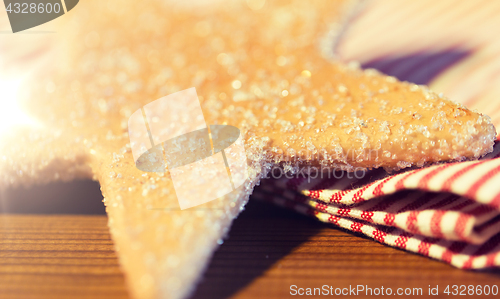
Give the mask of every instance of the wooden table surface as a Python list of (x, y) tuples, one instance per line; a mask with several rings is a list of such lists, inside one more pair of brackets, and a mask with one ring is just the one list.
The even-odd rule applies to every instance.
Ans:
[[(251, 200), (247, 208), (235, 222), (230, 232), (230, 236), (215, 254), (193, 298), (273, 298), (290, 297), (290, 285), (296, 285), (303, 288), (327, 285), (338, 287), (365, 285), (372, 288), (389, 287), (395, 292), (397, 288), (422, 288), (425, 298), (429, 287), (439, 285), (440, 294), (445, 297), (442, 292), (447, 285), (500, 285), (500, 271), (465, 271), (456, 269), (443, 263), (383, 245), (363, 237), (262, 202)], [(6, 214), (0, 215), (0, 298), (128, 298), (124, 277), (120, 269), (107, 226), (106, 215), (66, 215), (53, 213), (65, 212), (74, 213), (75, 203), (60, 211), (61, 205), (48, 198), (63, 198), (68, 194), (49, 186), (34, 191), (38, 197), (45, 192), (45, 209), (31, 205), (28, 199), (34, 195), (21, 191), (12, 193), (2, 199), (2, 211)], [(74, 195), (67, 201), (71, 204), (75, 197), (98, 197), (84, 204), (99, 208), (89, 213), (102, 213), (95, 184), (86, 182), (82, 185), (90, 190), (92, 194)], [(32, 213), (33, 209), (44, 210), (45, 214), (15, 214), (24, 211)], [(79, 206), (78, 211), (90, 212)], [(65, 185), (69, 191), (75, 187)], [(60, 192), (58, 197), (50, 192)]]

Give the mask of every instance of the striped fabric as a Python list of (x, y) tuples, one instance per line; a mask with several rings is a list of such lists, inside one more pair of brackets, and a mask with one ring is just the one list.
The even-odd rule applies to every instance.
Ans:
[(476, 268), (500, 267), (500, 183), (500, 143), (496, 144), (495, 151), (480, 161), (474, 161), (436, 165), (428, 168), (416, 169), (391, 175), (379, 170), (368, 172), (358, 178), (351, 176), (347, 177), (347, 173), (326, 174), (321, 178), (312, 179), (305, 176), (299, 176), (293, 179), (272, 179), (264, 180), (261, 187), (255, 190), (253, 196), (315, 217), (321, 221), (333, 224), (352, 231), (361, 233), (380, 242), (447, 262), (457, 267), (467, 269)]
[[(446, 262), (458, 268), (473, 269), (500, 267), (500, 143), (496, 144), (494, 152), (479, 161), (442, 164), (389, 175), (382, 170), (371, 171), (359, 178), (348, 178), (345, 174), (313, 179), (301, 176), (293, 179), (271, 179), (263, 182), (263, 186), (255, 191), (254, 196), (317, 218), (321, 221), (334, 224), (348, 230), (363, 234), (379, 242)], [(373, 68), (406, 81), (428, 85), (437, 92), (444, 92), (451, 99), (490, 115), (496, 127), (500, 129), (500, 39), (497, 34), (500, 23), (500, 1), (410, 0), (379, 0), (366, 2), (354, 15), (340, 36), (335, 48), (337, 56), (344, 61), (357, 60), (366, 68)]]

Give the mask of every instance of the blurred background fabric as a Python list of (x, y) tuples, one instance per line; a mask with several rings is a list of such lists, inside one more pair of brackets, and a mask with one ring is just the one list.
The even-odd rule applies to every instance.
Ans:
[(500, 27), (500, 2), (487, 0), (465, 1), (442, 0), (438, 1), (426, 0), (419, 1), (403, 0), (378, 0), (362, 2), (347, 24), (336, 42), (334, 51), (339, 59), (346, 62), (357, 61), (365, 68), (373, 68), (404, 81), (428, 85), (436, 92), (443, 93), (450, 99), (489, 115), (496, 127), (500, 126), (500, 50), (500, 39), (497, 32)]

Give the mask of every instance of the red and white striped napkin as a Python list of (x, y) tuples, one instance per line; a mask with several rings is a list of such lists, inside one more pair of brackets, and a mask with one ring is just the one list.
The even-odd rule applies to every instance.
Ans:
[[(264, 180), (262, 187), (255, 190), (254, 197), (265, 199), (351, 231), (358, 232), (382, 243), (441, 260), (459, 268), (470, 269), (500, 267), (500, 157), (500, 143), (496, 144), (494, 152), (479, 161), (442, 164), (390, 175), (381, 170), (368, 171), (362, 178), (348, 178), (346, 174), (314, 179), (304, 178)], [(491, 116), (496, 127), (500, 129), (500, 39), (496, 33), (500, 27), (500, 2), (483, 0), (473, 1), (435, 0), (379, 0), (365, 2), (345, 27), (336, 44), (335, 51), (339, 59), (346, 61), (358, 60), (364, 68), (374, 68), (403, 80), (429, 85), (433, 90), (444, 93), (452, 99)]]
[(352, 231), (361, 233), (382, 243), (441, 260), (460, 268), (468, 269), (476, 268), (500, 267), (500, 157), (500, 143), (496, 144), (495, 151), (480, 161), (444, 164), (389, 175), (382, 170), (375, 170), (356, 177), (345, 173), (329, 174), (323, 174), (323, 178), (312, 178), (300, 175), (292, 179), (268, 179), (263, 181), (261, 187), (255, 190), (253, 196), (315, 217), (321, 221), (331, 223)]

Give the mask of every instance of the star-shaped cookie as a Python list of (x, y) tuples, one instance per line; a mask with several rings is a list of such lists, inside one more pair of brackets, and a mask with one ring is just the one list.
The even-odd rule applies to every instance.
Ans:
[[(49, 63), (24, 80), (19, 95), (25, 110), (37, 121), (38, 126), (12, 130), (1, 137), (0, 184), (4, 187), (78, 178), (94, 178), (100, 182), (109, 219), (109, 227), (132, 294), (137, 298), (185, 298), (192, 291), (212, 253), (227, 235), (231, 222), (243, 208), (253, 188), (274, 164), (293, 174), (304, 166), (351, 171), (379, 167), (397, 169), (437, 162), (478, 158), (491, 151), (496, 133), (487, 116), (468, 110), (421, 86), (401, 82), (373, 71), (364, 71), (355, 66), (332, 63), (321, 56), (318, 42), (327, 32), (345, 5), (341, 1), (241, 1), (193, 2), (116, 0), (112, 1), (83, 1), (60, 21), (47, 59)], [(192, 87), (196, 88), (207, 124), (231, 125), (240, 129), (244, 138), (248, 165), (248, 179), (242, 187), (214, 201), (185, 211), (179, 209), (169, 173), (147, 173), (136, 169), (129, 142), (127, 122), (132, 113), (156, 99)]]

